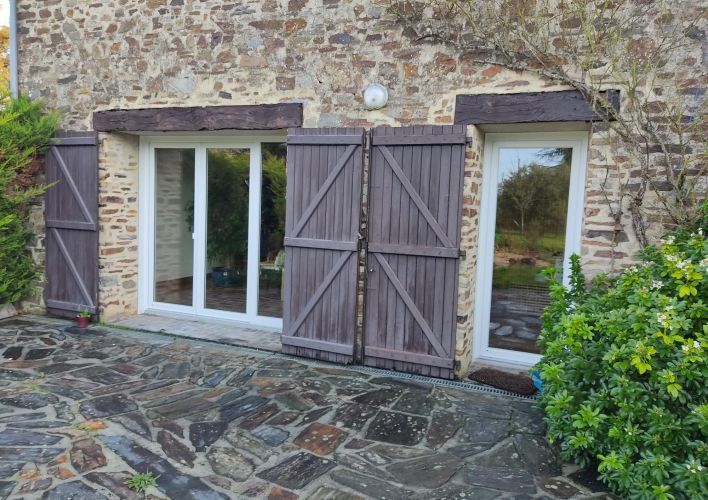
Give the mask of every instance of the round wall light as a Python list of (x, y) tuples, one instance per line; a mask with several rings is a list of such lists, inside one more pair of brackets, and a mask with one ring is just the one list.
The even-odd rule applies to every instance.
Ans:
[(363, 92), (364, 103), (366, 110), (373, 110), (382, 108), (387, 104), (388, 98), (388, 91), (383, 85), (377, 84), (369, 84)]

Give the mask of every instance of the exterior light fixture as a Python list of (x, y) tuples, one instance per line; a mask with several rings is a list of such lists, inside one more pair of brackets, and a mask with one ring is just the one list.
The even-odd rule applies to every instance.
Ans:
[(382, 108), (387, 104), (388, 98), (388, 91), (383, 85), (377, 84), (369, 84), (363, 92), (364, 103), (366, 110), (373, 110)]

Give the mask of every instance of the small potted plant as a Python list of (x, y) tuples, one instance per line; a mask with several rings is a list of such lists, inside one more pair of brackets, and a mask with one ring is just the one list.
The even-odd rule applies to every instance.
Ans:
[(90, 311), (88, 309), (84, 309), (83, 311), (78, 314), (75, 318), (76, 320), (76, 324), (78, 328), (86, 328), (88, 327), (91, 315)]

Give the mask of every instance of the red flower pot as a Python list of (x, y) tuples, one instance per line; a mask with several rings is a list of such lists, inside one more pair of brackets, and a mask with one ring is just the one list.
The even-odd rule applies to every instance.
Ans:
[(90, 318), (88, 317), (79, 316), (77, 315), (75, 319), (76, 319), (76, 324), (78, 328), (86, 328), (88, 327)]

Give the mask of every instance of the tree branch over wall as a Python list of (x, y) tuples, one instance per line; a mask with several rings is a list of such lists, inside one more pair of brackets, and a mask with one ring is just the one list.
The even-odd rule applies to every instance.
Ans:
[[(608, 150), (603, 160), (606, 171), (601, 188), (617, 233), (628, 223), (642, 246), (650, 242), (649, 229), (654, 226), (657, 235), (668, 227), (690, 225), (699, 215), (700, 202), (707, 190), (705, 74), (701, 42), (705, 38), (706, 7), (697, 2), (678, 5), (668, 0), (649, 1), (637, 0), (433, 0), (410, 1), (389, 0), (388, 7), (403, 27), (404, 34), (416, 41), (443, 44), (477, 63), (499, 65), (515, 71), (536, 73), (544, 78), (580, 91), (588, 102), (604, 118), (593, 125), (594, 139), (600, 133)], [(621, 111), (617, 112), (601, 91), (619, 88), (622, 101)]]

